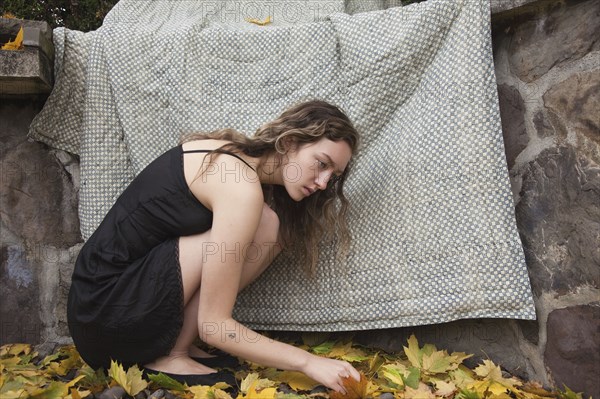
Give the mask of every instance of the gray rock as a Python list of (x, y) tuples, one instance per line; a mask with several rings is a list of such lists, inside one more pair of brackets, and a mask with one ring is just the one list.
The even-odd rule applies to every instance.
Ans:
[(158, 390), (154, 392), (150, 395), (149, 394), (148, 399), (162, 399), (165, 395), (165, 391), (162, 389), (158, 389)]
[(114, 386), (104, 391), (99, 395), (96, 397), (99, 399), (121, 399), (126, 397), (126, 393), (124, 389), (122, 387), (118, 386)]
[(34, 351), (38, 353), (38, 358), (43, 359), (47, 356), (54, 353), (58, 346), (58, 344), (54, 342), (47, 342), (34, 346)]
[(560, 296), (576, 289), (579, 285), (591, 285), (600, 288), (600, 276), (598, 269), (600, 262), (600, 249), (597, 242), (600, 232), (600, 170), (596, 164), (569, 145), (544, 150), (536, 160), (529, 163), (524, 171), (521, 198), (516, 208), (517, 222), (523, 243), (533, 289), (538, 297), (545, 291), (557, 291)]
[(380, 399), (393, 399), (396, 397), (391, 393), (387, 392), (382, 394), (377, 398)]
[(146, 399), (148, 396), (148, 391), (146, 390), (144, 390), (138, 393), (139, 394), (134, 395), (134, 399)]
[(595, 305), (577, 306), (555, 310), (549, 314), (547, 325), (547, 340), (544, 358), (558, 387), (562, 388), (562, 384), (566, 384), (571, 389), (576, 392), (583, 392), (583, 397), (600, 397), (600, 340), (600, 304)]
[(581, 58), (589, 52), (600, 47), (597, 33), (600, 29), (600, 3), (596, 0), (589, 0), (582, 2), (546, 2), (549, 8), (544, 12), (537, 13), (534, 18), (515, 26), (511, 39), (509, 51), (509, 60), (512, 71), (522, 80), (526, 82), (532, 82), (549, 71), (552, 67)]
[(544, 105), (561, 119), (563, 123), (578, 133), (583, 135), (594, 142), (600, 145), (600, 70), (574, 74), (567, 79), (554, 86), (543, 95)]
[(498, 85), (499, 104), (506, 157), (508, 168), (511, 169), (514, 165), (515, 159), (526, 147), (529, 141), (529, 138), (526, 131), (524, 115), (525, 113), (525, 104), (518, 90), (508, 85)]
[(177, 398), (174, 394), (169, 391), (164, 391), (164, 399), (175, 399)]

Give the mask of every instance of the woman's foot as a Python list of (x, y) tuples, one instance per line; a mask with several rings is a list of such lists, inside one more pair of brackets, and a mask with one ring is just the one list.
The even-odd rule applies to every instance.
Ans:
[(216, 370), (206, 366), (190, 358), (187, 354), (172, 354), (159, 358), (148, 364), (144, 365), (144, 367), (155, 371), (168, 373), (171, 374), (188, 375), (197, 374), (197, 375), (215, 373)]

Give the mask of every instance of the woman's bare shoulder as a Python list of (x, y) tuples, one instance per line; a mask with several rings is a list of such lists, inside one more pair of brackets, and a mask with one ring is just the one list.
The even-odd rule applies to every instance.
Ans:
[[(221, 201), (229, 196), (239, 195), (244, 197), (247, 204), (259, 202), (260, 204), (264, 199), (261, 184), (254, 168), (252, 158), (240, 154), (239, 158), (225, 154), (218, 154), (209, 166), (203, 161), (208, 154), (198, 153), (189, 153), (184, 162), (184, 174), (186, 182), (194, 196), (209, 209), (213, 208), (215, 201)], [(204, 139), (191, 141), (182, 144), (183, 151), (196, 150), (214, 150), (230, 142), (225, 140)]]

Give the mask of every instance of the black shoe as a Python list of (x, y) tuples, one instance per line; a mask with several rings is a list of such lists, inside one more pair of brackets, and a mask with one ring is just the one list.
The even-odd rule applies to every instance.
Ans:
[(213, 353), (217, 356), (209, 357), (192, 357), (193, 360), (208, 367), (221, 369), (222, 368), (236, 369), (240, 366), (240, 362), (238, 358), (231, 355), (222, 351), (218, 351)]
[(237, 395), (237, 382), (233, 374), (220, 371), (215, 373), (205, 374), (192, 374), (188, 375), (178, 374), (174, 374), (153, 370), (148, 368), (144, 368), (143, 373), (143, 377), (148, 379), (148, 374), (157, 374), (161, 373), (174, 380), (189, 386), (199, 385), (212, 386), (219, 382), (223, 382), (233, 387), (226, 389), (235, 391), (233, 396)]

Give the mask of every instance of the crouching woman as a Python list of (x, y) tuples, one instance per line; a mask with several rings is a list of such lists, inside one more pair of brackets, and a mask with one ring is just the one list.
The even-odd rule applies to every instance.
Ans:
[(324, 236), (337, 237), (341, 254), (348, 249), (349, 235), (345, 220), (348, 203), (342, 192), (351, 159), (358, 146), (358, 134), (347, 116), (338, 108), (326, 102), (314, 100), (293, 106), (275, 120), (262, 126), (251, 138), (229, 130), (191, 136), (150, 163), (123, 192), (97, 229), (84, 245), (76, 261), (68, 303), (69, 330), (83, 359), (93, 367), (109, 367), (112, 359), (127, 365), (137, 364), (152, 372), (163, 372), (189, 385), (212, 384), (225, 378), (211, 367), (211, 358), (193, 343), (197, 338), (229, 354), (277, 369), (300, 371), (331, 389), (344, 392), (343, 378), (350, 376), (359, 379), (359, 374), (349, 363), (317, 356), (253, 332), (232, 318), (232, 312), (238, 293), (264, 271), (283, 248), (293, 251), (313, 272), (318, 260), (317, 244)]

